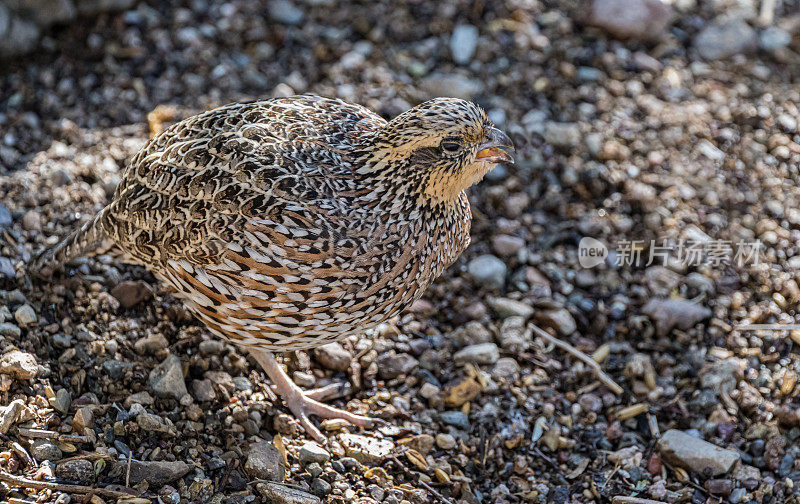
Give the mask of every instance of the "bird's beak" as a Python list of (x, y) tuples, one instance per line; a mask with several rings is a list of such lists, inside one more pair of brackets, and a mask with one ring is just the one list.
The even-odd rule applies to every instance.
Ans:
[(513, 163), (514, 159), (512, 153), (515, 149), (511, 140), (506, 134), (497, 128), (492, 127), (488, 129), (487, 141), (480, 145), (476, 156), (476, 160), (493, 163)]

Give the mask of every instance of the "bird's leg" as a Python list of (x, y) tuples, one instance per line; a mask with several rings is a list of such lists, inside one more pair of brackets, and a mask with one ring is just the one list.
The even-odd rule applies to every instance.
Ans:
[(298, 419), (301, 425), (311, 437), (320, 442), (324, 441), (325, 437), (313, 424), (309, 419), (309, 415), (315, 415), (321, 418), (337, 418), (346, 420), (354, 425), (367, 428), (372, 427), (381, 422), (380, 420), (352, 413), (326, 405), (307, 396), (303, 390), (295, 384), (279, 364), (272, 352), (251, 347), (250, 353), (261, 366), (277, 388), (278, 395), (282, 397), (291, 411)]

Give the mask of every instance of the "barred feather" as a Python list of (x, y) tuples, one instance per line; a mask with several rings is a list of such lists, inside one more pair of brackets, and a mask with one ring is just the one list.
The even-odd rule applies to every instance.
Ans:
[(103, 245), (106, 240), (106, 235), (101, 223), (105, 213), (105, 208), (92, 219), (53, 246), (45, 250), (31, 262), (28, 268), (30, 272), (42, 272), (59, 267), (73, 259), (85, 255)]

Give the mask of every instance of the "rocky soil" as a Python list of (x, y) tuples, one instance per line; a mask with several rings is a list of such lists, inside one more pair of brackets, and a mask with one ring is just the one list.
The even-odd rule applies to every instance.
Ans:
[[(800, 222), (798, 43), (799, 18), (790, 2), (596, 0), (592, 2), (523, 0), (459, 2), (214, 1), (158, 2), (128, 2), (127, 10), (66, 19), (40, 29), (33, 53), (0, 63), (0, 499), (12, 502), (241, 503), (260, 502), (629, 503), (797, 503), (800, 480), (800, 330), (744, 330), (743, 324), (797, 323)], [(360, 433), (338, 422), (322, 423), (331, 440), (325, 447), (308, 440), (247, 354), (210, 336), (148, 272), (101, 255), (77, 261), (48, 283), (27, 275), (29, 258), (101, 209), (112, 193), (126, 160), (163, 124), (228, 101), (312, 92), (359, 102), (389, 117), (433, 95), (473, 98), (517, 143), (519, 163), (496, 168), (471, 194), (474, 218), (472, 246), (408, 312), (373, 335), (283, 357), (293, 379), (304, 388), (325, 387), (329, 402), (388, 420), (387, 427)], [(614, 381), (600, 380), (593, 367), (554, 345), (531, 327), (533, 323), (590, 356)], [(592, 269), (580, 266), (579, 243), (586, 236), (608, 246), (608, 257)], [(740, 243), (760, 243), (758, 256), (735, 256)], [(687, 243), (702, 250), (697, 257), (684, 255)]]

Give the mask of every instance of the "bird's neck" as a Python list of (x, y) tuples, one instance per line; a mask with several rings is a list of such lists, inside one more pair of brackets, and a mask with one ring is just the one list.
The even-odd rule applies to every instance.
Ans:
[(381, 151), (365, 150), (363, 155), (358, 158), (356, 171), (364, 180), (364, 184), (375, 188), (377, 192), (407, 200), (420, 207), (429, 208), (438, 212), (449, 213), (457, 207), (465, 190), (454, 180), (448, 180), (446, 177), (411, 163), (406, 155), (393, 151)]

